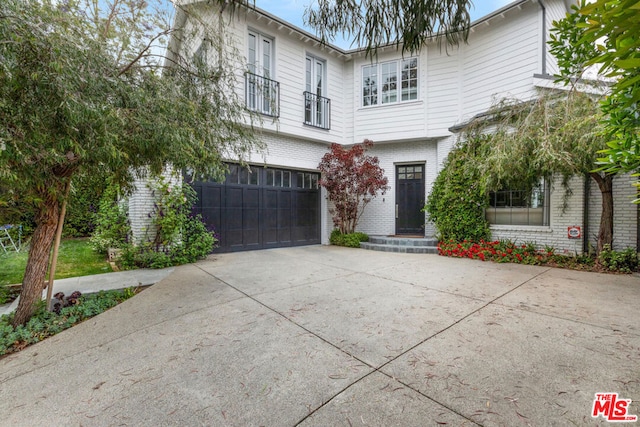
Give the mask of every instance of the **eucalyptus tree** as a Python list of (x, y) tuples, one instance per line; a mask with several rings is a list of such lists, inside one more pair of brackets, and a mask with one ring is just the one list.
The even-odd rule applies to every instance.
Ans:
[(414, 53), (419, 51), (425, 44), (435, 39), (439, 42), (446, 40), (447, 45), (454, 45), (467, 40), (470, 26), (469, 10), (472, 4), (472, 0), (430, 0), (408, 1), (386, 0), (319, 0), (312, 6), (307, 6), (305, 13), (305, 21), (319, 33), (323, 40), (332, 40), (338, 33), (344, 33), (353, 38), (356, 46), (365, 48), (369, 55), (374, 54), (379, 46), (394, 44), (404, 52)]
[[(199, 24), (195, 33), (169, 28), (169, 22), (143, 0), (120, 0), (109, 2), (98, 0), (65, 1), (45, 0), (5, 0), (0, 3), (0, 189), (0, 206), (12, 206), (33, 212), (36, 226), (32, 237), (19, 305), (14, 318), (14, 325), (22, 324), (30, 318), (42, 292), (51, 248), (63, 201), (67, 195), (70, 181), (77, 176), (98, 174), (111, 177), (125, 187), (130, 186), (136, 176), (161, 173), (169, 165), (178, 170), (188, 168), (203, 176), (219, 175), (223, 168), (222, 159), (241, 155), (259, 146), (253, 132), (254, 117), (244, 109), (244, 103), (235, 90), (238, 60), (228, 57), (234, 50), (216, 49), (217, 61), (193, 61), (193, 53), (222, 45), (223, 40), (217, 23), (195, 16)], [(180, 50), (164, 55), (163, 44), (171, 35)]]

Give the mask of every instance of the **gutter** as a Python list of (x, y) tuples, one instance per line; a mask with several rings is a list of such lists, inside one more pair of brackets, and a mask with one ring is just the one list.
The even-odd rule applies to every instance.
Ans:
[(546, 13), (546, 8), (544, 4), (543, 0), (538, 0), (539, 5), (540, 4), (542, 12), (542, 57), (541, 68), (542, 66), (541, 74), (545, 75), (547, 74), (546, 59), (547, 48), (546, 44), (547, 42)]

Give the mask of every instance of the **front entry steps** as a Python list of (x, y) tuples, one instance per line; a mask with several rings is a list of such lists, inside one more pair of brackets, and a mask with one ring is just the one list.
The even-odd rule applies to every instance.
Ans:
[(370, 236), (368, 242), (361, 242), (360, 247), (363, 249), (388, 252), (404, 253), (437, 254), (437, 239), (433, 238), (398, 236)]

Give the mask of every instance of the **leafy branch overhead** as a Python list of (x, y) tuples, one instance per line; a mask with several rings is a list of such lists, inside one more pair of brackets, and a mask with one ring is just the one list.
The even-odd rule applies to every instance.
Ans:
[(390, 0), (319, 0), (316, 6), (309, 6), (305, 11), (305, 21), (318, 32), (323, 40), (332, 41), (337, 34), (342, 33), (354, 38), (354, 45), (366, 48), (367, 54), (373, 54), (379, 46), (394, 44), (404, 52), (413, 53), (417, 52), (428, 42), (435, 39), (440, 41), (444, 38), (448, 44), (455, 45), (467, 39), (470, 26), (469, 10), (472, 4), (471, 0), (428, 0), (413, 2)]
[[(0, 161), (0, 220), (3, 216), (2, 207), (18, 207), (33, 214), (36, 223), (15, 323), (24, 323), (32, 313), (41, 293), (53, 238), (65, 189), (71, 179), (82, 176), (109, 176), (119, 184), (130, 187), (135, 176), (161, 173), (169, 164), (177, 170), (189, 169), (199, 176), (219, 176), (224, 169), (222, 158), (241, 158), (260, 145), (253, 131), (253, 125), (259, 119), (244, 108), (244, 101), (236, 91), (239, 59), (236, 49), (221, 49), (230, 44), (220, 27), (225, 25), (215, 13), (200, 17), (195, 10), (179, 10), (179, 26), (170, 31), (169, 22), (153, 6), (160, 7), (160, 1), (119, 0), (111, 3), (94, 0), (4, 0), (0, 5)], [(204, 39), (218, 60), (192, 61)], [(164, 50), (169, 34), (174, 42)]]

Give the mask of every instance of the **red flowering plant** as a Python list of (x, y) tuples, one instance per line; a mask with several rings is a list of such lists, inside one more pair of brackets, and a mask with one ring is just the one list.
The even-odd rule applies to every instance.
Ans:
[(438, 246), (438, 254), (446, 256), (475, 259), (479, 259), (483, 261), (491, 260), (497, 262), (513, 262), (536, 265), (543, 264), (548, 261), (549, 255), (553, 255), (552, 251), (550, 252), (537, 250), (534, 244), (530, 243), (519, 245), (507, 240), (503, 241), (490, 241), (480, 240), (480, 242), (473, 242), (465, 240), (461, 242), (450, 241), (446, 242), (440, 242)]

